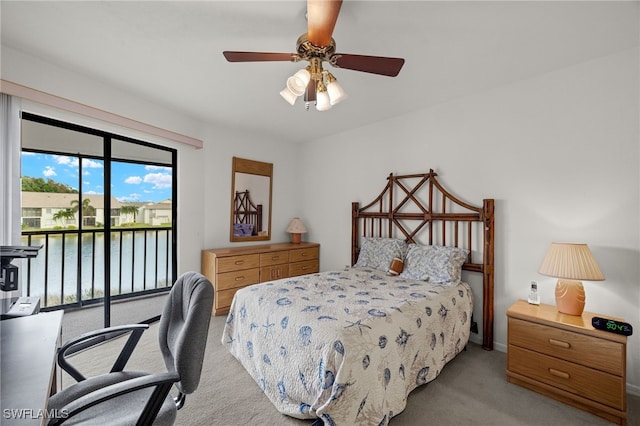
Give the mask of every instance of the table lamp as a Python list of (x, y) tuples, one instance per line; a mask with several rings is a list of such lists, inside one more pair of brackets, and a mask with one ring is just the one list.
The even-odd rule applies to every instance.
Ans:
[(299, 244), (301, 241), (301, 234), (307, 232), (306, 228), (302, 221), (298, 217), (294, 217), (289, 224), (285, 232), (291, 233), (291, 242), (294, 244)]
[(541, 274), (558, 278), (555, 293), (557, 310), (562, 313), (572, 315), (582, 315), (585, 303), (585, 293), (581, 280), (601, 281), (605, 278), (590, 250), (586, 244), (562, 243), (552, 243), (545, 257), (539, 270)]

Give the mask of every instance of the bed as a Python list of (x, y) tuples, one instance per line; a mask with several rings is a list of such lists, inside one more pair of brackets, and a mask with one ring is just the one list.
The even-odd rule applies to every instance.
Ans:
[[(404, 409), (408, 395), (414, 389), (435, 379), (447, 363), (463, 350), (469, 340), (474, 300), (472, 288), (462, 278), (462, 270), (479, 273), (482, 278), (483, 348), (493, 349), (493, 200), (485, 198), (481, 207), (462, 202), (439, 184), (434, 170), (424, 174), (388, 176), (386, 185), (378, 197), (364, 207), (352, 203), (352, 266), (345, 269), (277, 280), (244, 288), (235, 294), (221, 341), (239, 361), (281, 413), (301, 419), (317, 419), (326, 425), (386, 424)], [(399, 260), (404, 269), (393, 274)]]
[(247, 236), (258, 235), (258, 232), (262, 230), (262, 210), (263, 206), (260, 204), (256, 205), (251, 199), (249, 190), (243, 191), (236, 191), (234, 199), (234, 236)]

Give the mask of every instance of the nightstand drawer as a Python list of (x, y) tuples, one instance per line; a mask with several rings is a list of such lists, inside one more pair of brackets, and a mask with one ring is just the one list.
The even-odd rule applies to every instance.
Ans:
[(618, 375), (622, 375), (625, 362), (625, 346), (619, 343), (565, 330), (518, 319), (508, 318), (509, 344), (518, 346), (561, 358), (596, 369)]
[(531, 378), (547, 384), (620, 410), (624, 409), (624, 400), (625, 384), (623, 378), (600, 371), (515, 346), (509, 344), (508, 370)]
[(257, 253), (253, 255), (249, 255), (233, 256), (221, 258), (217, 259), (217, 273), (235, 271), (256, 268), (260, 267), (260, 257)]
[(275, 252), (272, 252), (260, 254), (260, 264), (262, 267), (272, 265), (276, 265), (290, 262), (289, 261), (289, 251), (279, 251)]
[(316, 273), (319, 271), (319, 262), (316, 258), (315, 260), (311, 260), (300, 262), (290, 264), (289, 276), (293, 277), (307, 274)]
[(217, 275), (217, 290), (223, 290), (245, 286), (258, 283), (260, 270), (257, 268), (223, 273)]

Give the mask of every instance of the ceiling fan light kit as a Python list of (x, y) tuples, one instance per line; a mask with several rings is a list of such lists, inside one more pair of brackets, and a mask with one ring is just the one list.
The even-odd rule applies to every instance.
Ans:
[(342, 4), (342, 0), (307, 0), (307, 9), (308, 32), (300, 36), (297, 41), (297, 53), (281, 53), (224, 51), (223, 55), (230, 62), (283, 61), (299, 62), (306, 59), (310, 65), (300, 70), (287, 79), (286, 86), (279, 94), (293, 107), (298, 97), (304, 96), (306, 111), (314, 101), (318, 111), (326, 111), (336, 104), (347, 98), (345, 91), (330, 72), (323, 69), (322, 63), (326, 62), (335, 67), (393, 77), (397, 76), (404, 63), (404, 58), (396, 58), (336, 53), (336, 44), (331, 36)]

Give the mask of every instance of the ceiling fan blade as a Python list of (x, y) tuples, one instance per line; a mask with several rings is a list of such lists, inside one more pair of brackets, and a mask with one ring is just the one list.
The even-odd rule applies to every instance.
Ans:
[(314, 45), (318, 47), (330, 46), (332, 36), (341, 6), (343, 0), (307, 0), (308, 40)]
[(337, 67), (376, 74), (393, 77), (397, 76), (401, 69), (405, 61), (403, 58), (397, 58), (373, 56), (337, 53), (333, 56), (337, 58), (335, 62)]
[(290, 53), (280, 53), (258, 52), (223, 51), (223, 54), (228, 62), (247, 62), (270, 61), (294, 61), (294, 54)]

